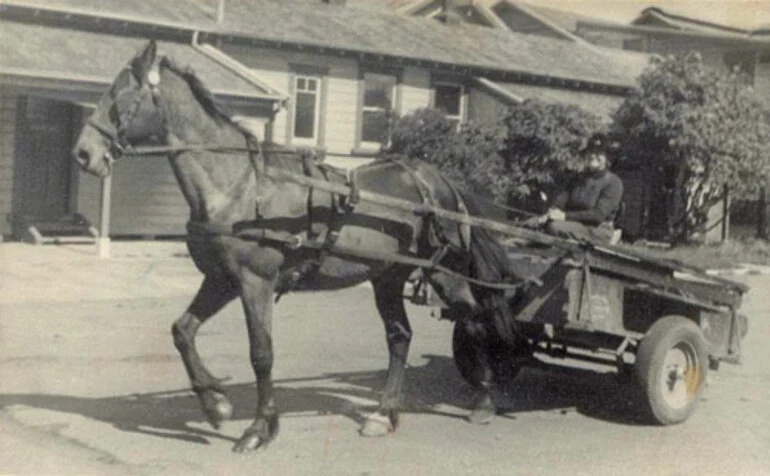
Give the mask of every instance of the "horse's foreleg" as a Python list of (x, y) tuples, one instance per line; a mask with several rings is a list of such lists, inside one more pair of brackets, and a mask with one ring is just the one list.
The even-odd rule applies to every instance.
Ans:
[(186, 311), (172, 326), (172, 332), (174, 343), (181, 356), (190, 380), (192, 388), (199, 397), (205, 416), (211, 425), (218, 428), (223, 420), (230, 418), (232, 411), (232, 406), (226, 397), (219, 380), (211, 375), (202, 362), (195, 345), (195, 337), (200, 326), (238, 295), (239, 290), (234, 283), (225, 279), (217, 279), (210, 277), (206, 277), (192, 302)]
[(250, 346), (250, 359), (256, 377), (257, 401), (255, 418), (253, 422), (245, 431), (233, 448), (234, 452), (243, 452), (251, 450), (264, 449), (277, 435), (279, 428), (278, 412), (274, 401), (272, 376), (273, 354), (271, 331), (272, 323), (272, 298), (275, 279), (266, 279), (248, 271), (241, 277), (242, 297)]
[(407, 268), (392, 268), (391, 272), (372, 280), (377, 308), (385, 327), (386, 337), (389, 354), (389, 364), (385, 388), (378, 410), (367, 418), (361, 428), (361, 434), (365, 436), (382, 436), (396, 429), (398, 423), (400, 402), (405, 374), (405, 366), (411, 340), (412, 332), (404, 306), (403, 295), (403, 286), (411, 271)]

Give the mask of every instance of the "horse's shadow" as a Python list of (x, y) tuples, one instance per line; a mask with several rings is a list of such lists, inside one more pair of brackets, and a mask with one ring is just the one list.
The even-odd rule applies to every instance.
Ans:
[[(207, 427), (204, 422), (197, 398), (188, 390), (173, 391), (100, 398), (90, 398), (45, 394), (0, 394), (0, 412), (16, 404), (54, 411), (81, 415), (89, 419), (106, 422), (121, 430), (206, 444), (213, 438), (235, 441), (230, 437)], [(520, 412), (552, 411), (559, 415), (575, 411), (592, 418), (626, 424), (636, 424), (640, 422), (629, 402), (628, 394), (612, 375), (565, 367), (550, 367), (546, 370), (527, 368), (505, 389), (496, 395), (499, 417), (512, 419)], [(282, 415), (289, 416), (296, 414), (340, 415), (361, 423), (367, 414), (375, 409), (385, 381), (385, 370), (378, 371), (325, 374), (320, 376), (275, 381), (275, 399)], [(450, 357), (426, 354), (426, 365), (407, 368), (403, 412), (441, 415), (450, 418), (463, 418), (467, 415), (473, 396), (472, 388), (461, 380)], [(233, 419), (251, 419), (256, 396), (254, 383), (229, 385), (224, 388), (234, 407)]]

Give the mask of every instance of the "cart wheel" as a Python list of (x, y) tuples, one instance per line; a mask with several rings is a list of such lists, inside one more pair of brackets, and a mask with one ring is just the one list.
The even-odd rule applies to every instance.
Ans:
[[(454, 326), (453, 335), (453, 355), (456, 366), (462, 378), (473, 387), (477, 384), (474, 374), (476, 359), (472, 337), (461, 322), (457, 321)], [(503, 386), (507, 384), (516, 377), (521, 368), (521, 364), (516, 361), (516, 348), (501, 342), (490, 344), (488, 348), (495, 384)]]
[(635, 377), (642, 390), (652, 418), (659, 424), (668, 425), (680, 423), (686, 420), (694, 411), (699, 397), (704, 387), (708, 370), (708, 362), (705, 339), (701, 331), (695, 323), (683, 316), (667, 316), (658, 320), (649, 330), (639, 345), (634, 366)]

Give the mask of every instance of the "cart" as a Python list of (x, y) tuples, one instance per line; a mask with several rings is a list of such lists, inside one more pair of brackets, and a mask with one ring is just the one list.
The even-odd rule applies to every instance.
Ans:
[[(741, 341), (747, 331), (747, 319), (737, 312), (747, 287), (675, 261), (650, 258), (626, 247), (596, 245), (588, 247), (560, 242), (560, 246), (520, 246), (510, 239), (509, 256), (519, 267), (538, 277), (542, 284), (530, 287), (513, 302), (517, 328), (527, 341), (526, 349), (511, 349), (509, 359), (504, 358), (495, 364), (497, 378), (512, 379), (523, 365), (543, 362), (535, 354), (573, 358), (617, 367), (618, 375), (636, 384), (643, 404), (654, 422), (665, 425), (681, 423), (693, 413), (705, 384), (708, 371), (718, 369), (720, 362), (738, 363), (741, 355)], [(453, 352), (458, 369), (465, 380), (470, 381), (472, 360), (470, 343), (463, 326), (454, 325)], [(442, 316), (453, 320), (452, 309), (442, 309)]]
[[(747, 319), (737, 312), (748, 287), (676, 261), (649, 257), (630, 247), (581, 242), (552, 236), (514, 224), (435, 207), (429, 203), (418, 203), (354, 188), (351, 184), (333, 183), (277, 169), (269, 169), (269, 176), (344, 196), (422, 215), (430, 215), (466, 226), (479, 227), (502, 236), (501, 242), (521, 273), (536, 281), (512, 302), (518, 331), (526, 341), (526, 346), (510, 349), (510, 357), (494, 363), (497, 379), (512, 379), (521, 367), (537, 354), (574, 358), (614, 366), (620, 374), (635, 382), (652, 419), (663, 425), (682, 423), (693, 413), (705, 385), (708, 370), (717, 370), (721, 362), (740, 363), (742, 337), (747, 333)], [(398, 262), (416, 267), (444, 271), (435, 261), (397, 254), (335, 246), (331, 251), (365, 259)], [(466, 381), (471, 381), (473, 358), (469, 338), (462, 326), (454, 325), (453, 352), (458, 369)], [(409, 298), (420, 305), (429, 303), (424, 286), (415, 286)], [(442, 317), (459, 320), (458, 309), (442, 308)], [(480, 283), (488, 286), (500, 283)]]

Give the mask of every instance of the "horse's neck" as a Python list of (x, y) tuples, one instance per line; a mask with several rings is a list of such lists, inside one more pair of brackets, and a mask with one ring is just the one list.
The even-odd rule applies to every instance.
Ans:
[[(254, 213), (255, 177), (247, 152), (221, 153), (206, 151), (192, 151), (170, 156), (171, 166), (184, 195), (190, 207), (192, 220), (202, 222), (231, 222), (251, 218)], [(186, 99), (177, 97), (167, 102), (166, 113), (169, 129), (168, 143), (172, 146), (187, 146), (196, 145), (206, 147), (247, 147), (246, 138), (234, 125), (215, 120), (192, 98)]]

